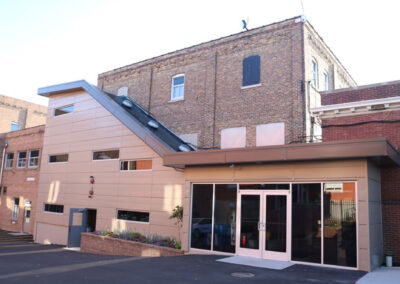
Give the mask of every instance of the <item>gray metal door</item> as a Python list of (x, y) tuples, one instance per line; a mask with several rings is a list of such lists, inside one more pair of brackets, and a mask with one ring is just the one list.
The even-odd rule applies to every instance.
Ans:
[(86, 232), (87, 226), (87, 209), (73, 208), (71, 208), (70, 211), (69, 224), (68, 243), (68, 247), (80, 247), (81, 237), (81, 232)]

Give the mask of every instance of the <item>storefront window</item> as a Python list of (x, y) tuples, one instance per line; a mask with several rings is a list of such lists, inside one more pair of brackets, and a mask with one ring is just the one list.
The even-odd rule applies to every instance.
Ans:
[(211, 250), (212, 219), (212, 213), (213, 191), (213, 184), (194, 184), (193, 187), (192, 212), (191, 244), (192, 248), (204, 249)]
[(292, 260), (319, 263), (321, 263), (321, 186), (320, 182), (315, 184), (293, 184), (292, 187)]
[(345, 266), (356, 267), (356, 213), (355, 190), (355, 183), (325, 183), (324, 186), (324, 264), (329, 264)]
[(214, 228), (213, 250), (218, 251), (235, 253), (236, 219), (236, 208), (237, 184), (216, 184), (215, 187)]

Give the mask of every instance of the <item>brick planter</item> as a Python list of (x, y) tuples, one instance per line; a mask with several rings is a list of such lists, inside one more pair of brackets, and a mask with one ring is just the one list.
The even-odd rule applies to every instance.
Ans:
[(175, 256), (182, 255), (185, 253), (183, 251), (167, 247), (163, 247), (126, 240), (124, 240), (108, 237), (95, 235), (91, 233), (81, 233), (81, 251), (88, 253), (106, 255), (134, 256), (158, 257), (165, 256)]

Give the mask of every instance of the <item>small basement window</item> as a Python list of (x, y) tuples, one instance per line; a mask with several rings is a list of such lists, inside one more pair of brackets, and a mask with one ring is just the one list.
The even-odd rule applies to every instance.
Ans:
[(130, 161), (121, 161), (120, 164), (120, 170), (123, 171), (143, 170), (151, 170), (152, 168), (152, 160), (132, 160)]
[(39, 156), (39, 150), (31, 150), (29, 153), (29, 160), (28, 167), (31, 168), (36, 168), (38, 166)]
[(55, 163), (68, 162), (68, 154), (59, 154), (57, 155), (50, 155), (49, 158), (49, 163)]
[(93, 152), (93, 160), (103, 160), (114, 159), (118, 159), (119, 157), (119, 150), (109, 150), (107, 151), (99, 151)]
[(70, 106), (59, 107), (61, 108), (56, 108), (54, 112), (54, 116), (57, 116), (66, 114), (70, 113), (74, 111), (74, 105), (68, 105)]
[(5, 169), (11, 169), (13, 167), (14, 153), (7, 153), (6, 156), (5, 165)]
[(25, 152), (20, 152), (18, 153), (17, 168), (25, 168), (26, 164), (26, 156), (27, 152), (23, 151)]
[(147, 212), (129, 211), (122, 210), (118, 210), (117, 213), (117, 219), (120, 220), (134, 221), (139, 222), (143, 222), (148, 223), (149, 221), (149, 213)]
[(63, 213), (64, 209), (64, 205), (48, 204), (44, 204), (44, 211), (47, 212), (59, 213)]
[(255, 56), (250, 56), (243, 59), (243, 72), (242, 77), (243, 80), (242, 85), (243, 87), (248, 86), (260, 84), (260, 56), (258, 55), (253, 55)]

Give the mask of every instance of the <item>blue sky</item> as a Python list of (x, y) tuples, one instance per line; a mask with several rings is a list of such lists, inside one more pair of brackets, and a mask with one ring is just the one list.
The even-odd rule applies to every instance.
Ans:
[[(83, 79), (95, 84), (99, 73), (196, 44), (241, 31), (240, 21), (249, 17), (249, 27), (253, 28), (302, 14), (300, 0), (234, 0), (170, 1), (76, 0), (35, 0), (0, 0), (0, 94), (47, 105), (47, 100), (36, 95), (37, 87)], [(348, 70), (359, 85), (400, 79), (400, 48), (398, 11), (400, 11), (400, 1), (390, 0), (373, 1), (369, 0), (303, 0), (306, 16)]]

